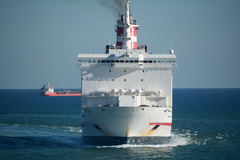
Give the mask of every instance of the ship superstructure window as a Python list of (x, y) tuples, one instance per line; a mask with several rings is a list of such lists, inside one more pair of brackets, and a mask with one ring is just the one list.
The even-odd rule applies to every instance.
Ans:
[(111, 70), (108, 71), (111, 72)]
[(78, 60), (79, 63), (176, 63), (176, 61), (171, 59), (163, 60), (164, 59), (152, 60), (109, 60), (101, 59), (103, 60), (89, 59), (85, 59), (83, 60)]
[(123, 80), (126, 81), (126, 79)]

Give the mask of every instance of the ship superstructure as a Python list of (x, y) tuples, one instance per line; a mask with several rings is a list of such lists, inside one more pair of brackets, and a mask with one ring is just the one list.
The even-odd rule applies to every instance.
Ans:
[(107, 45), (105, 53), (101, 54), (92, 54), (80, 53), (78, 56), (78, 67), (80, 67), (82, 88), (82, 98), (81, 102), (82, 108), (82, 127), (84, 143), (89, 144), (111, 145), (114, 144), (156, 144), (167, 143), (171, 137), (172, 115), (172, 70), (176, 65), (176, 57), (172, 48), (168, 54), (158, 54), (150, 53), (145, 45), (137, 46), (137, 32), (139, 26), (129, 13), (129, 0), (125, 0), (125, 12), (121, 19), (117, 21), (116, 29), (117, 38), (116, 45)]

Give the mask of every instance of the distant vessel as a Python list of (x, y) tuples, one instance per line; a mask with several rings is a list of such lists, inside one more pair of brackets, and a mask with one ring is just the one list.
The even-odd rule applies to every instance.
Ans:
[(105, 53), (99, 54), (92, 54), (80, 53), (77, 58), (81, 74), (82, 92), (83, 93), (81, 102), (82, 108), (81, 121), (83, 140), (84, 144), (103, 145), (134, 144), (160, 144), (169, 142), (171, 136), (172, 118), (172, 71), (176, 64), (176, 56), (172, 48), (168, 54), (155, 54), (148, 51), (148, 47), (144, 45), (137, 46), (137, 33), (139, 26), (130, 13), (129, 0), (125, 0), (125, 12), (115, 27), (117, 38), (116, 45), (107, 45)]
[(54, 92), (54, 87), (50, 86), (49, 85), (49, 84), (45, 85), (40, 89), (40, 94), (46, 96), (81, 96), (81, 92), (79, 91), (61, 90), (63, 91)]

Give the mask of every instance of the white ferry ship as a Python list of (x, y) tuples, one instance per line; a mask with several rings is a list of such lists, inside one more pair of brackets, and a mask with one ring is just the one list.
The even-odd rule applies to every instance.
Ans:
[(145, 45), (138, 46), (137, 41), (137, 34), (139, 26), (130, 13), (129, 0), (125, 0), (125, 4), (124, 13), (115, 27), (116, 35), (116, 45), (107, 45), (105, 53), (99, 54), (92, 54), (80, 53), (78, 56), (78, 65), (81, 73), (82, 95), (81, 106), (82, 104), (81, 124), (84, 144), (103, 145), (134, 144), (161, 144), (169, 142), (171, 136), (172, 118), (172, 71), (176, 64), (176, 57), (172, 48), (168, 54), (150, 53)]

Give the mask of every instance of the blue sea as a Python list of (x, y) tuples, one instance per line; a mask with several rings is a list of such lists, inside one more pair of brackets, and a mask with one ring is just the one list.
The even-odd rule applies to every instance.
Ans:
[(80, 102), (80, 97), (45, 97), (39, 95), (39, 90), (0, 90), (0, 160), (76, 160), (93, 160), (97, 160), (101, 159), (108, 160), (116, 160), (125, 159), (132, 160), (155, 159), (179, 160), (192, 159), (206, 159), (231, 160), (240, 159), (240, 89), (173, 89), (173, 120), (172, 137), (170, 143), (161, 145), (128, 145), (106, 146), (87, 146), (82, 143), (82, 131), (80, 125), (81, 121), (80, 116), (81, 111)]

